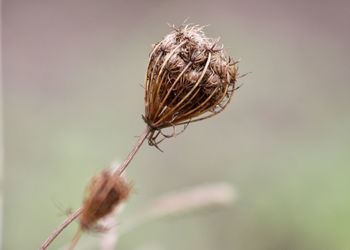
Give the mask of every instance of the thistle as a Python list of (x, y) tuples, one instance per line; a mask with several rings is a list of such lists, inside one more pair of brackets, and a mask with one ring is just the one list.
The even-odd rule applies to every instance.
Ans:
[[(179, 27), (174, 27), (170, 34), (166, 35), (164, 39), (154, 45), (150, 57), (147, 69), (145, 83), (145, 114), (142, 116), (146, 124), (146, 128), (144, 132), (139, 138), (133, 149), (119, 167), (111, 171), (104, 170), (93, 178), (88, 187), (83, 206), (69, 216), (49, 237), (43, 244), (40, 249), (45, 250), (52, 242), (72, 221), (79, 218), (80, 226), (71, 246), (72, 250), (79, 238), (80, 232), (98, 228), (98, 221), (108, 215), (122, 202), (126, 200), (131, 188), (121, 176), (145, 140), (148, 139), (149, 144), (157, 147), (162, 140), (176, 135), (176, 126), (183, 125), (185, 129), (189, 123), (206, 119), (222, 112), (231, 100), (233, 94), (236, 89), (236, 81), (238, 77), (237, 62), (226, 55), (222, 45), (218, 45), (218, 39), (207, 38), (202, 27), (194, 25), (183, 25)], [(162, 129), (173, 127), (173, 133), (169, 135), (165, 134)], [(159, 139), (160, 134), (163, 138)]]

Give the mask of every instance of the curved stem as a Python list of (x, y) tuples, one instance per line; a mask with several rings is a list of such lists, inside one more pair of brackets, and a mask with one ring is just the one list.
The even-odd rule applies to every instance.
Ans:
[[(42, 250), (46, 250), (50, 245), (59, 235), (62, 231), (76, 219), (80, 216), (83, 211), (83, 207), (79, 207), (76, 211), (72, 213), (53, 231), (41, 246), (39, 249)], [(136, 143), (132, 150), (128, 155), (121, 165), (116, 168), (118, 169), (115, 169), (115, 175), (121, 175), (125, 170), (140, 148), (152, 131), (152, 130), (148, 125), (145, 130)]]

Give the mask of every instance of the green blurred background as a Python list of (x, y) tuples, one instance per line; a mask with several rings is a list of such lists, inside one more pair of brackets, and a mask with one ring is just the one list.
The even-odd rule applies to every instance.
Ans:
[[(154, 249), (145, 246), (154, 244), (168, 250), (190, 249), (213, 250), (350, 250), (350, 111), (349, 81), (350, 41), (350, 1), (272, 1), (157, 1), (67, 0), (55, 1), (33, 0), (5, 0), (2, 7), (3, 43), (5, 167), (4, 180), (5, 207), (4, 212), (4, 250), (37, 249), (52, 229), (65, 218), (56, 203), (65, 208), (76, 208), (80, 205), (84, 188), (90, 177), (114, 160), (122, 161), (143, 129), (143, 81), (151, 44), (160, 40), (169, 30), (167, 23), (181, 24), (188, 16), (190, 21), (201, 25), (210, 24), (206, 29), (207, 36), (221, 37), (227, 51), (232, 57), (242, 59), (239, 65), (241, 73), (253, 72), (240, 80), (243, 85), (226, 111), (212, 119), (190, 125), (184, 133), (161, 144), (164, 153), (145, 145), (129, 167), (127, 175), (134, 183), (135, 191), (128, 203), (122, 216), (130, 216), (141, 209), (148, 200), (166, 192), (197, 184), (224, 181), (231, 183), (239, 194), (238, 200), (230, 207), (207, 213), (156, 222), (136, 230), (120, 241), (118, 249)], [(70, 241), (77, 225), (73, 225), (60, 236), (51, 249), (56, 249)]]

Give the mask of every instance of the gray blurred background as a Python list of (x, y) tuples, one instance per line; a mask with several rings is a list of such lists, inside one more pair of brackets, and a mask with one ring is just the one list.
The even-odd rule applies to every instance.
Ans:
[[(170, 30), (166, 23), (179, 25), (188, 17), (190, 22), (202, 25), (210, 24), (206, 29), (207, 36), (220, 37), (228, 53), (240, 61), (240, 73), (253, 72), (240, 80), (243, 85), (226, 111), (212, 119), (190, 125), (186, 131), (176, 138), (164, 141), (161, 145), (164, 154), (145, 144), (128, 169), (127, 175), (134, 183), (134, 191), (122, 216), (130, 216), (141, 209), (148, 200), (166, 192), (197, 184), (224, 181), (232, 184), (240, 195), (231, 207), (153, 223), (134, 231), (120, 241), (118, 249), (146, 249), (149, 244), (168, 250), (190, 249), (213, 250), (350, 250), (350, 167), (349, 61), (350, 57), (350, 1), (302, 1), (253, 1), (131, 1), (63, 0), (59, 1), (29, 0), (3, 0), (1, 17), (3, 26), (2, 40), (5, 160), (3, 250), (36, 249), (47, 236), (65, 217), (63, 210), (80, 206), (85, 185), (90, 178), (113, 160), (122, 161), (143, 129), (143, 82), (151, 44), (157, 42)], [(77, 225), (73, 225), (58, 238), (51, 249), (57, 249), (71, 240)]]

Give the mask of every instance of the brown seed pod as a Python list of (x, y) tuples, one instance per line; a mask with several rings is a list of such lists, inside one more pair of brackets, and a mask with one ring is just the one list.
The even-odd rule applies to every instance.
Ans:
[(218, 40), (207, 38), (203, 31), (203, 27), (191, 25), (184, 25), (177, 28), (173, 26), (173, 31), (169, 34), (161, 41), (155, 45), (151, 53), (146, 76), (145, 91), (145, 111), (144, 120), (153, 130), (149, 142), (155, 145), (159, 142), (154, 141), (160, 133), (162, 129), (205, 119), (220, 113), (227, 105), (230, 101), (235, 88), (237, 76), (237, 62), (226, 56), (223, 50), (223, 46), (218, 46)]
[(114, 208), (122, 202), (126, 200), (128, 196), (131, 189), (129, 185), (124, 178), (114, 174), (108, 170), (103, 170), (102, 172), (92, 178), (86, 190), (86, 196), (83, 203), (83, 208), (82, 213), (80, 217), (80, 226), (82, 230), (90, 230), (96, 228), (96, 224), (98, 220), (113, 212)]

